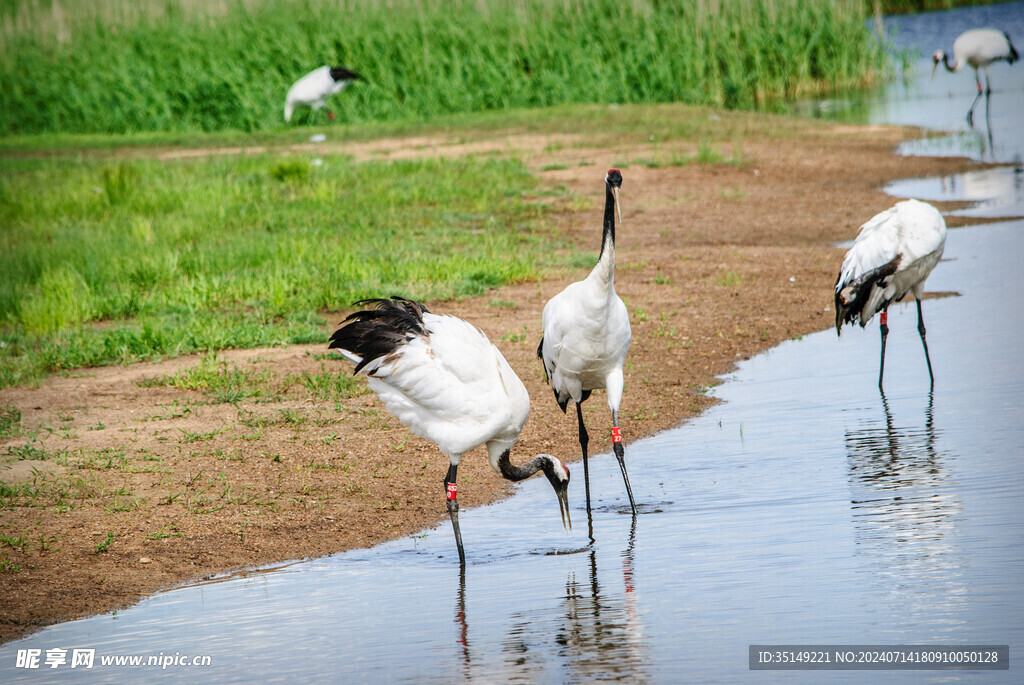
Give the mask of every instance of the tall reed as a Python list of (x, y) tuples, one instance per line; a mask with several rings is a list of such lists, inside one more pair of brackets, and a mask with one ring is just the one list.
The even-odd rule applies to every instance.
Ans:
[[(57, 132), (102, 133), (153, 131), (271, 130), (283, 127), (282, 102), (290, 82), (321, 63), (343, 63), (366, 77), (331, 101), (341, 121), (425, 120), (443, 114), (576, 103), (680, 102), (746, 109), (766, 106), (776, 99), (869, 82), (884, 73), (885, 54), (866, 29), (864, 4), (856, 0), (694, 0), (687, 2), (643, 0), (253, 0), (214, 4), (210, 10), (192, 0), (95, 3), (79, 0), (37, 2), (0, 8), (0, 134)], [(298, 123), (314, 121), (315, 115), (302, 111)]]

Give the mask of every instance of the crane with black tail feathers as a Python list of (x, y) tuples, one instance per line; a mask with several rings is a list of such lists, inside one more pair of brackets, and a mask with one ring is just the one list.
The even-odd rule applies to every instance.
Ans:
[(331, 338), (330, 346), (356, 364), (353, 374), (364, 373), (371, 389), (376, 392), (389, 411), (418, 436), (435, 442), (451, 463), (444, 481), (447, 509), (452, 522), (461, 566), (466, 564), (458, 517), (457, 470), (463, 454), (485, 444), (492, 468), (509, 481), (520, 481), (542, 471), (558, 497), (564, 527), (571, 528), (567, 495), (570, 471), (555, 457), (541, 453), (520, 467), (511, 463), (509, 455), (526, 422), (530, 404), (526, 388), (499, 351), (478, 328), (457, 317), (434, 315), (418, 302), (395, 296), (388, 299), (368, 299), (354, 304), (368, 307), (349, 315)]
[(886, 340), (888, 333), (887, 310), (891, 302), (899, 300), (909, 293), (914, 297), (917, 305), (918, 325), (932, 388), (934, 383), (922, 313), (921, 301), (925, 281), (942, 256), (946, 234), (946, 224), (940, 212), (930, 204), (912, 199), (897, 203), (894, 207), (876, 215), (862, 226), (854, 243), (846, 255), (835, 285), (836, 331), (840, 335), (842, 324), (858, 321), (863, 328), (876, 313), (880, 312), (881, 350), (878, 384), (882, 390), (884, 372)]
[(632, 512), (636, 516), (636, 508), (626, 468), (619, 419), (619, 411), (624, 385), (623, 366), (631, 341), (631, 331), (627, 308), (615, 292), (614, 283), (616, 213), (622, 218), (618, 199), (623, 177), (618, 169), (609, 169), (605, 178), (606, 197), (600, 257), (588, 277), (582, 281), (572, 283), (545, 305), (542, 316), (543, 335), (536, 354), (542, 359), (546, 376), (560, 408), (565, 413), (570, 400), (576, 404), (579, 440), (583, 458), (588, 518), (591, 522), (591, 503), (589, 482), (588, 447), (589, 438), (582, 414), (582, 403), (589, 398), (593, 390), (605, 389), (612, 419), (612, 445), (622, 473)]

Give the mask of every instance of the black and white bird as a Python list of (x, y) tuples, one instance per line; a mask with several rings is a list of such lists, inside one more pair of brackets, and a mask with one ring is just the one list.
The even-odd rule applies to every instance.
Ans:
[[(323, 66), (314, 70), (297, 80), (290, 88), (286, 96), (284, 108), (284, 117), (286, 122), (290, 122), (296, 107), (305, 106), (317, 110), (325, 107), (327, 99), (338, 93), (353, 81), (362, 78), (359, 74), (341, 66)], [(334, 120), (334, 113), (328, 109), (328, 117)]]
[(593, 390), (605, 389), (612, 419), (612, 445), (621, 469), (633, 514), (636, 510), (626, 468), (619, 419), (619, 411), (624, 385), (623, 366), (631, 341), (631, 331), (627, 309), (614, 289), (615, 241), (615, 221), (617, 212), (621, 223), (619, 200), (622, 176), (618, 169), (609, 169), (605, 178), (606, 195), (601, 250), (598, 262), (586, 279), (571, 284), (547, 303), (542, 314), (543, 336), (536, 353), (543, 361), (546, 377), (563, 412), (570, 400), (576, 404), (579, 440), (583, 457), (588, 518), (591, 510), (587, 445), (589, 438), (582, 414), (582, 403), (589, 398)]
[(356, 305), (369, 307), (348, 316), (331, 338), (330, 346), (355, 363), (354, 373), (363, 373), (388, 410), (418, 436), (434, 441), (451, 462), (444, 481), (447, 507), (452, 522), (461, 564), (465, 566), (465, 555), (458, 521), (457, 470), (463, 454), (481, 445), (486, 445), (491, 466), (507, 480), (520, 481), (542, 471), (556, 492), (564, 526), (571, 527), (567, 495), (570, 471), (555, 457), (541, 453), (520, 467), (511, 463), (510, 453), (526, 422), (530, 405), (527, 389), (500, 352), (479, 329), (458, 317), (433, 315), (422, 304), (400, 297), (359, 301)]
[(862, 328), (880, 310), (881, 352), (878, 385), (882, 389), (887, 333), (887, 310), (891, 302), (899, 300), (909, 293), (913, 295), (917, 305), (918, 329), (924, 349), (930, 380), (934, 383), (922, 314), (921, 301), (925, 281), (942, 256), (946, 235), (946, 224), (940, 212), (930, 204), (912, 199), (897, 203), (894, 207), (876, 215), (861, 227), (853, 245), (845, 256), (835, 287), (836, 329), (839, 334), (843, 324), (858, 321)]
[(1007, 33), (996, 29), (984, 28), (968, 30), (958, 36), (953, 45), (953, 63), (949, 62), (949, 55), (942, 50), (937, 50), (933, 55), (932, 79), (940, 63), (950, 72), (957, 72), (966, 65), (974, 69), (977, 88), (977, 94), (967, 114), (967, 122), (973, 126), (973, 111), (983, 92), (979, 70), (985, 71), (986, 81), (984, 92), (987, 98), (991, 93), (991, 84), (989, 66), (998, 61), (1005, 61), (1012, 64), (1018, 60), (1019, 56)]

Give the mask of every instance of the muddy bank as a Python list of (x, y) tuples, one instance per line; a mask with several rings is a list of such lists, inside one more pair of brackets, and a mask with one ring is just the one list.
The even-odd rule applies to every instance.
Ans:
[[(0, 639), (5, 641), (49, 623), (121, 607), (162, 588), (238, 568), (329, 554), (416, 532), (445, 518), (442, 482), (448, 463), (432, 444), (410, 435), (362, 385), (324, 388), (312, 381), (325, 371), (350, 372), (346, 364), (327, 357), (325, 345), (224, 352), (212, 364), (222, 372), (238, 374), (251, 394), (232, 404), (208, 393), (174, 388), (167, 380), (205, 362), (193, 357), (127, 367), (82, 370), (48, 380), (42, 387), (0, 390), (0, 410), (11, 405), (21, 412), (21, 434), (0, 440), (0, 473), (8, 506), (0, 514)], [(651, 153), (642, 147), (588, 147), (580, 140), (501, 132), (466, 149), (467, 154), (483, 150), (526, 158), (546, 185), (565, 185), (587, 201), (561, 212), (553, 229), (564, 234), (576, 248), (596, 254), (600, 241), (604, 168), (623, 166), (623, 224), (617, 231), (617, 290), (629, 306), (634, 337), (627, 365), (621, 424), (627, 442), (679, 424), (708, 405), (704, 390), (736, 362), (787, 339), (832, 326), (831, 291), (843, 252), (829, 245), (852, 237), (862, 222), (894, 202), (880, 191), (887, 180), (962, 170), (971, 163), (953, 159), (899, 158), (892, 153), (897, 142), (917, 134), (909, 129), (807, 123), (778, 136), (769, 126), (742, 139), (742, 162), (665, 167), (620, 164)], [(560, 413), (543, 381), (542, 367), (535, 357), (542, 305), (570, 282), (586, 276), (587, 267), (544, 280), (510, 286), (469, 301), (427, 303), (433, 311), (461, 316), (483, 328), (527, 385), (534, 407), (514, 454), (520, 461), (542, 451), (573, 462), (576, 449), (575, 419)], [(511, 490), (491, 469), (482, 448), (464, 458), (459, 472), (463, 507), (492, 502)], [(600, 391), (584, 406), (595, 455), (611, 449), (607, 406)], [(394, 148), (394, 141), (380, 141), (366, 150)], [(417, 148), (435, 155), (442, 142)], [(327, 316), (333, 324), (345, 315), (341, 309)]]

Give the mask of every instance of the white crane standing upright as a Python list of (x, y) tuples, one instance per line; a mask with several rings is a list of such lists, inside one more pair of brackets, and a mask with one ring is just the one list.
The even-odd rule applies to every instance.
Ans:
[(542, 470), (558, 497), (564, 527), (571, 527), (567, 496), (570, 472), (557, 458), (541, 453), (521, 467), (511, 464), (510, 453), (526, 422), (530, 405), (526, 388), (499, 351), (480, 330), (460, 318), (431, 314), (422, 304), (400, 297), (357, 301), (371, 308), (350, 314), (331, 338), (330, 348), (335, 348), (356, 364), (354, 373), (365, 373), (370, 388), (376, 392), (389, 411), (417, 435), (436, 443), (441, 451), (449, 457), (450, 465), (444, 481), (447, 507), (453, 526), (461, 565), (465, 566), (465, 555), (458, 519), (457, 470), (463, 454), (485, 443), (492, 468), (510, 481), (520, 481)]
[[(284, 117), (286, 122), (290, 122), (295, 109), (300, 106), (308, 106), (315, 110), (323, 108), (328, 98), (338, 93), (353, 81), (362, 78), (359, 74), (341, 66), (322, 66), (301, 77), (290, 88), (287, 94), (284, 109)], [(328, 117), (334, 120), (334, 113), (328, 109)]]
[(967, 114), (968, 125), (973, 125), (973, 111), (983, 92), (979, 70), (984, 70), (986, 78), (985, 93), (987, 98), (991, 93), (991, 85), (989, 66), (996, 61), (1005, 61), (1012, 64), (1020, 58), (1007, 33), (996, 29), (984, 28), (965, 31), (954, 41), (953, 48), (954, 62), (950, 64), (948, 54), (938, 49), (933, 55), (932, 79), (940, 63), (950, 72), (957, 72), (966, 64), (974, 69), (977, 88), (977, 94)]
[(614, 291), (615, 215), (620, 212), (619, 198), (622, 176), (619, 170), (610, 168), (605, 177), (606, 194), (601, 251), (598, 262), (585, 280), (571, 284), (547, 303), (542, 314), (543, 335), (537, 351), (560, 408), (565, 412), (569, 401), (576, 402), (579, 439), (583, 457), (588, 518), (591, 512), (587, 445), (590, 440), (583, 419), (581, 404), (597, 389), (605, 388), (612, 417), (612, 444), (622, 472), (633, 515), (636, 509), (624, 460), (624, 452), (619, 422), (619, 409), (624, 385), (623, 366), (631, 341), (631, 330), (626, 306)]
[(836, 329), (841, 334), (842, 324), (858, 320), (862, 328), (880, 310), (881, 352), (878, 385), (882, 389), (887, 333), (887, 310), (891, 302), (899, 300), (909, 293), (916, 299), (919, 330), (932, 387), (934, 383), (921, 307), (924, 282), (942, 256), (946, 234), (946, 224), (940, 212), (930, 204), (912, 199), (897, 203), (894, 207), (876, 215), (862, 226), (853, 245), (845, 256), (835, 287)]

